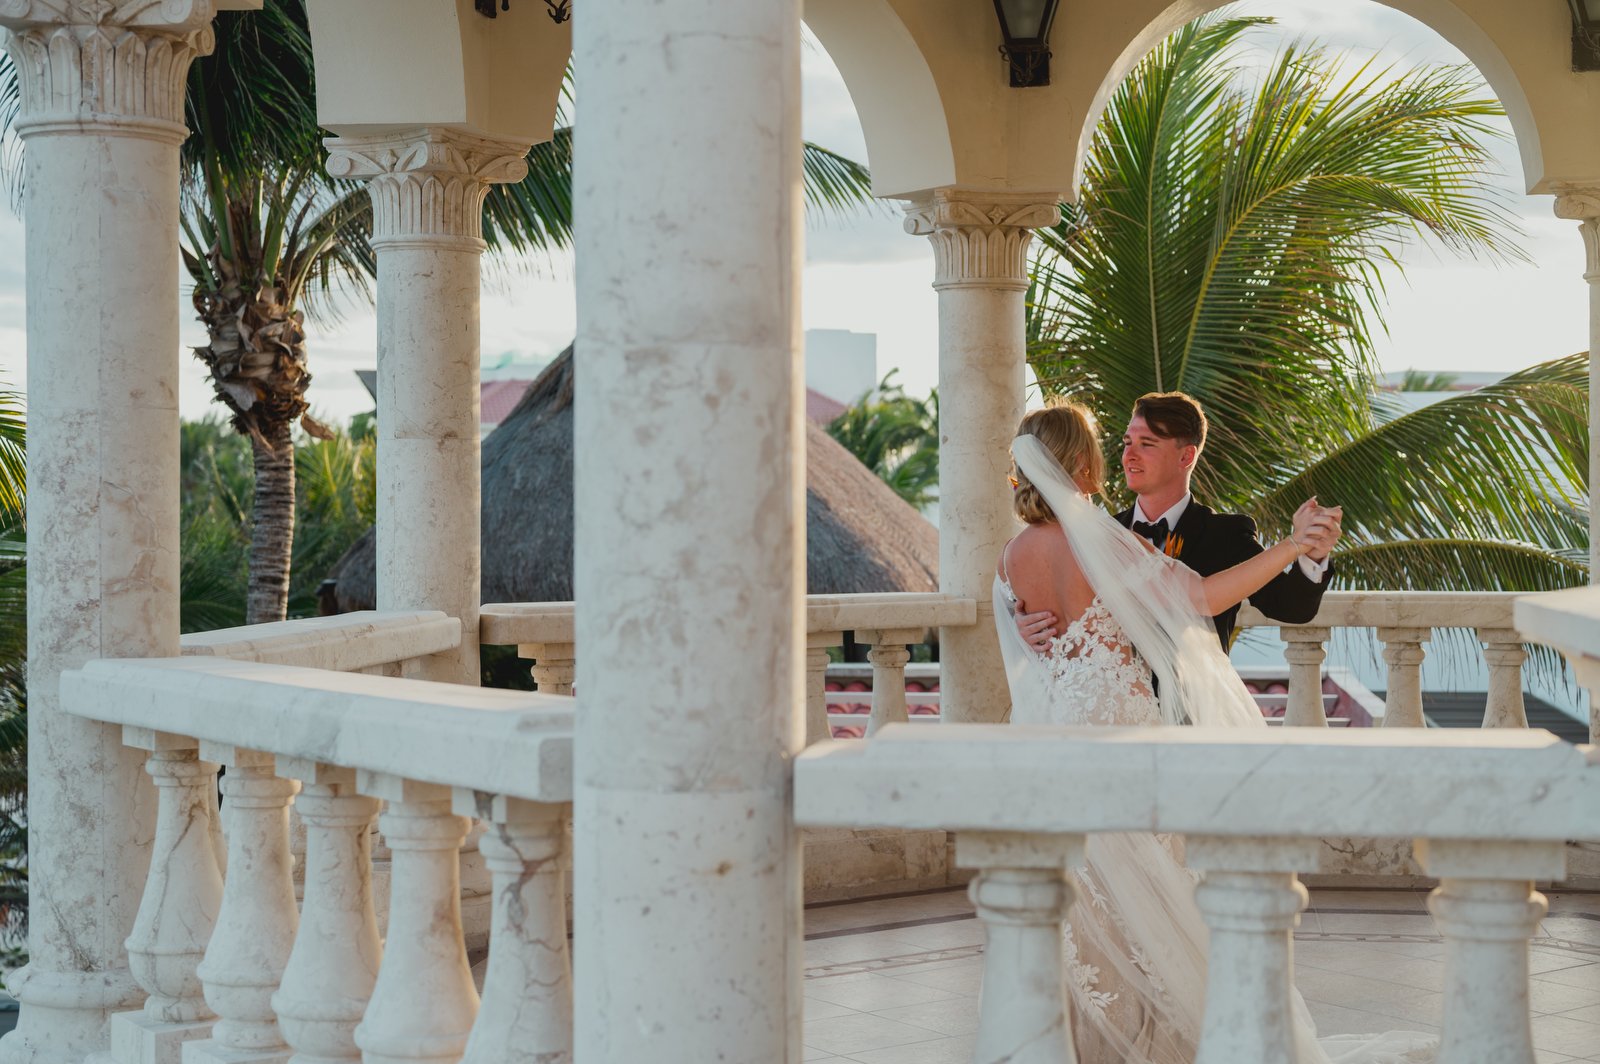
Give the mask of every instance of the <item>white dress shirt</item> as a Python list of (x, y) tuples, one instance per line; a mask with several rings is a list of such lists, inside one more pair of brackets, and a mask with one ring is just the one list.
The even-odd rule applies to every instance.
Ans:
[[(1131, 521), (1153, 524), (1165, 519), (1170, 534), (1174, 530), (1192, 500), (1192, 493), (1186, 493), (1180, 500), (1153, 522), (1145, 513), (1141, 501), (1136, 500)], [(1303, 555), (1297, 560), (1304, 576), (1314, 583), (1322, 583), (1329, 567), (1329, 559), (1325, 558), (1319, 562)], [(1286, 567), (1283, 572), (1288, 572), (1294, 563)]]

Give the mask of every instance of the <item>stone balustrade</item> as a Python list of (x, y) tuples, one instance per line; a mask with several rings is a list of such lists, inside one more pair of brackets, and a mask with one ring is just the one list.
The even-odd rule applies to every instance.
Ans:
[[(924, 642), (930, 629), (976, 625), (978, 608), (974, 600), (936, 593), (916, 594), (871, 594), (811, 595), (807, 597), (807, 668), (806, 739), (808, 744), (830, 736), (825, 685), (830, 648), (842, 646), (847, 632), (867, 647), (873, 668), (872, 709), (867, 728), (869, 737), (886, 724), (907, 720), (905, 667), (910, 658), (909, 647)], [(538, 690), (554, 694), (571, 694), (576, 653), (573, 602), (489, 604), (481, 608), (479, 638), (483, 645), (516, 645), (520, 657), (533, 660), (532, 673)]]
[[(112, 1016), (112, 1064), (281, 1064), (285, 1061), (383, 1061), (570, 1062), (572, 1005), (563, 883), (572, 787), (572, 700), (252, 659), (311, 660), (370, 670), (449, 647), (449, 632), (425, 615), (356, 617), (210, 633), (195, 653), (181, 658), (95, 661), (62, 676), (65, 711), (122, 728), (125, 744), (143, 751), (158, 796), (155, 841), (142, 904), (127, 947), (134, 976), (147, 996), (144, 1008)], [(492, 932), (482, 1002), (471, 978), (461, 920), (458, 854), (471, 817), (488, 825), (480, 844), (494, 878)], [(373, 893), (371, 828), (377, 818), (392, 856), (388, 936), (380, 943)], [(307, 831), (304, 904), (295, 911), (288, 812), (297, 808)], [(227, 767), (223, 788), (229, 828), (225, 863), (218, 844), (215, 786), (219, 764)]]
[(1559, 649), (1572, 668), (1577, 682), (1590, 693), (1590, 743), (1600, 746), (1600, 710), (1596, 709), (1596, 695), (1600, 693), (1600, 588), (1590, 587), (1552, 593), (1519, 597), (1515, 607), (1515, 628), (1528, 640)]
[(1483, 649), (1490, 676), (1483, 727), (1527, 728), (1522, 679), (1524, 638), (1513, 628), (1514, 593), (1333, 591), (1326, 594), (1316, 618), (1304, 625), (1281, 625), (1247, 604), (1240, 612), (1240, 627), (1277, 627), (1286, 645), (1285, 656), (1290, 666), (1289, 690), (1283, 723), (1288, 726), (1327, 727), (1322, 694), (1322, 667), (1334, 628), (1375, 628), (1388, 671), (1383, 722), (1384, 727), (1421, 727), (1425, 725), (1421, 693), (1421, 668), (1432, 633), (1439, 629), (1473, 629)]
[(1429, 901), (1446, 941), (1442, 1060), (1532, 1063), (1527, 946), (1546, 903), (1531, 883), (1562, 877), (1568, 838), (1600, 838), (1600, 752), (1535, 731), (1251, 730), (1156, 728), (1138, 731), (973, 725), (962, 728), (887, 727), (872, 743), (819, 743), (797, 758), (794, 814), (801, 827), (953, 831), (958, 862), (977, 871), (970, 893), (988, 934), (975, 1064), (1022, 1060), (1066, 1064), (1076, 1059), (1066, 1015), (1060, 928), (1074, 899), (1066, 868), (1080, 857), (1088, 834), (1149, 830), (1185, 834), (1191, 866), (1206, 872), (1195, 899), (1211, 930), (1211, 963), (1228, 977), (1210, 979), (1197, 1061), (1291, 1060), (1291, 933), (1306, 894), (1295, 876), (1315, 869), (1322, 836), (1411, 837), (1426, 871), (1441, 881)]
[(360, 611), (328, 617), (307, 618), (188, 634), (181, 637), (181, 652), (184, 656), (221, 658), (347, 672), (382, 671), (408, 660), (454, 649), (460, 644), (461, 621), (437, 611)]
[[(1389, 670), (1383, 725), (1422, 727), (1421, 670), (1433, 632), (1447, 628), (1475, 630), (1490, 675), (1483, 727), (1527, 727), (1523, 690), (1524, 640), (1512, 626), (1513, 593), (1389, 592), (1334, 591), (1327, 594), (1317, 617), (1305, 625), (1280, 625), (1246, 604), (1240, 614), (1241, 627), (1278, 627), (1290, 671), (1284, 725), (1323, 727), (1328, 724), (1323, 697), (1323, 669), (1328, 641), (1339, 627), (1375, 629)], [(930, 630), (976, 624), (976, 602), (944, 594), (879, 594), (875, 595), (812, 595), (807, 598), (807, 743), (829, 736), (828, 703), (825, 687), (830, 649), (843, 645), (846, 633), (867, 646), (874, 673), (866, 735), (870, 736), (885, 724), (906, 720), (905, 668), (911, 646), (923, 641)], [(575, 662), (574, 607), (570, 602), (493, 604), (482, 607), (479, 638), (483, 644), (517, 645), (519, 656), (532, 661), (532, 673), (539, 691), (570, 695)]]

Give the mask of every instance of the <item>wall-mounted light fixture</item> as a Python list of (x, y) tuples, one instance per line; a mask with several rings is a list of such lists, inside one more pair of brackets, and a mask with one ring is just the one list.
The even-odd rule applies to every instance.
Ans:
[[(1048, 39), (1059, 0), (993, 0), (1000, 23), (1004, 42), (999, 50), (1008, 63), (1011, 87), (1032, 87), (1049, 85), (1049, 52)], [(1600, 0), (1571, 0), (1576, 3), (1600, 4)]]
[[(543, 0), (554, 23), (558, 24), (568, 21), (571, 17), (571, 0)], [(499, 0), (499, 8), (496, 7), (496, 0), (475, 0), (475, 9), (479, 14), (489, 18), (497, 18), (499, 11), (509, 11), (509, 0)]]
[(1572, 69), (1576, 71), (1600, 71), (1600, 0), (1567, 0), (1571, 9), (1573, 22), (1572, 47)]

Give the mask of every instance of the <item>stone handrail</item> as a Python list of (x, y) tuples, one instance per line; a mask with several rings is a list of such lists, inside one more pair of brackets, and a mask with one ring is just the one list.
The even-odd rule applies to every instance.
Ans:
[[(845, 632), (853, 632), (855, 640), (870, 647), (868, 655), (874, 670), (872, 709), (867, 732), (869, 736), (885, 724), (907, 720), (904, 668), (910, 657), (909, 647), (924, 641), (930, 628), (971, 626), (978, 621), (975, 600), (937, 593), (808, 595), (807, 599), (807, 743), (830, 736), (825, 686), (829, 648), (843, 645)], [(485, 645), (517, 645), (519, 656), (533, 661), (532, 674), (538, 689), (555, 694), (572, 694), (576, 650), (573, 602), (485, 604), (480, 610), (479, 639)]]
[(1590, 692), (1590, 743), (1600, 745), (1600, 702), (1595, 698), (1600, 692), (1600, 587), (1589, 587), (1557, 592), (1519, 597), (1515, 607), (1515, 627), (1529, 641), (1553, 647), (1562, 653), (1573, 670), (1577, 683)]
[[(143, 1009), (111, 1017), (114, 1064), (183, 1059), (188, 1064), (267, 1060), (451, 1059), (475, 1063), (570, 1058), (572, 1013), (563, 880), (572, 785), (572, 699), (196, 654), (180, 658), (95, 661), (62, 676), (62, 705), (70, 713), (122, 727), (124, 744), (148, 751), (146, 766), (158, 793), (155, 840), (143, 899), (127, 946), (130, 970), (149, 996)], [(469, 970), (461, 923), (459, 855), (470, 817), (488, 823), (478, 845), (493, 876), (491, 955), (481, 1003)], [(382, 800), (388, 802), (380, 821), (392, 864), (387, 937), (380, 943), (372, 888), (371, 829)], [(296, 910), (288, 816), (291, 802), (307, 828), (304, 903)], [(219, 764), (228, 767), (221, 786), (229, 816), (226, 854), (218, 852), (215, 795)]]
[(1443, 628), (1474, 628), (1490, 674), (1483, 727), (1527, 728), (1527, 721), (1522, 687), (1523, 639), (1512, 624), (1515, 593), (1334, 591), (1326, 594), (1316, 617), (1304, 625), (1280, 624), (1246, 604), (1239, 616), (1240, 627), (1277, 626), (1286, 645), (1285, 656), (1291, 669), (1284, 725), (1326, 727), (1322, 695), (1322, 667), (1333, 628), (1355, 627), (1376, 629), (1388, 670), (1383, 725), (1419, 728), (1425, 724), (1421, 686), (1421, 667), (1432, 631)]
[(1531, 1064), (1528, 943), (1546, 907), (1530, 881), (1559, 879), (1565, 870), (1565, 839), (1600, 837), (1600, 752), (1532, 731), (1293, 730), (1248, 732), (1178, 728), (1139, 729), (1136, 737), (1113, 731), (970, 724), (962, 728), (889, 727), (872, 743), (829, 742), (810, 747), (795, 763), (795, 816), (801, 827), (939, 829), (956, 832), (956, 861), (979, 872), (969, 892), (989, 932), (975, 1060), (1074, 1061), (1065, 1005), (1060, 928), (1075, 895), (1068, 869), (1081, 861), (1087, 835), (1119, 831), (1183, 832), (1190, 866), (1207, 874), (1195, 898), (1210, 928), (1211, 963), (1225, 965), (1229, 978), (1209, 980), (1197, 1061), (1291, 1060), (1291, 931), (1307, 896), (1295, 876), (1316, 869), (1319, 836), (1414, 837), (1420, 862), (1441, 881), (1429, 902), (1446, 943), (1441, 1060), (1486, 1060), (1473, 1047), (1494, 1046), (1497, 1059)]
[(411, 659), (453, 649), (461, 643), (461, 621), (437, 611), (362, 611), (333, 616), (300, 619), (187, 634), (181, 637), (181, 653), (185, 656), (221, 658), (348, 672), (383, 669)]

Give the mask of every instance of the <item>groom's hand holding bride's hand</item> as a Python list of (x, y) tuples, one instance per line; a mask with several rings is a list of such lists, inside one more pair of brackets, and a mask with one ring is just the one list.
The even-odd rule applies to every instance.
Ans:
[[(1048, 648), (1050, 642), (1056, 634), (1054, 627), (1056, 619), (1054, 614), (1048, 611), (1032, 613), (1017, 613), (1016, 619), (1019, 630), (1026, 644), (1036, 650), (1042, 651)], [(1024, 609), (1023, 604), (1019, 601), (1018, 610)]]
[(1296, 543), (1306, 547), (1305, 556), (1314, 562), (1320, 562), (1328, 557), (1342, 535), (1342, 507), (1321, 507), (1314, 496), (1300, 506), (1293, 518), (1293, 538)]

